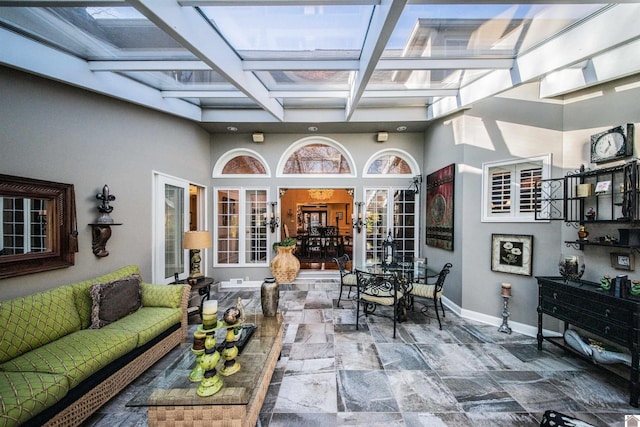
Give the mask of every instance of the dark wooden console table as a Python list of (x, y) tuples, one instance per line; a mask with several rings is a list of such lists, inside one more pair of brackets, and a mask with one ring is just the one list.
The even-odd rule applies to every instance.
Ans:
[(542, 349), (543, 339), (564, 348), (571, 349), (564, 344), (564, 339), (543, 336), (543, 313), (563, 321), (565, 331), (572, 325), (627, 348), (631, 352), (632, 360), (630, 369), (623, 365), (597, 365), (629, 381), (630, 397), (630, 405), (637, 408), (640, 391), (639, 377), (640, 313), (640, 302), (615, 296), (605, 291), (600, 290), (599, 284), (586, 281), (566, 281), (560, 277), (536, 277), (539, 289), (538, 320), (538, 331), (537, 336), (538, 350)]

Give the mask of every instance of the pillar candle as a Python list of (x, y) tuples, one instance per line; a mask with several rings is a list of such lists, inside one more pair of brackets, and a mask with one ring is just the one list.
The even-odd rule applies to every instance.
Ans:
[(203, 302), (203, 309), (202, 307), (203, 314), (217, 314), (218, 308), (218, 301), (216, 300), (208, 300)]
[(502, 283), (501, 294), (501, 295), (506, 296), (511, 296), (511, 284), (507, 283)]

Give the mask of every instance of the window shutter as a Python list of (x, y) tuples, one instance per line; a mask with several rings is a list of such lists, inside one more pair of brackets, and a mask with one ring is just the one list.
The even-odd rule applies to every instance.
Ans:
[(537, 187), (537, 183), (542, 179), (542, 168), (540, 167), (521, 169), (519, 178), (520, 182), (519, 201), (519, 213), (529, 213), (534, 212)]
[(491, 177), (491, 213), (509, 213), (511, 202), (511, 180), (512, 172), (505, 170), (492, 172)]

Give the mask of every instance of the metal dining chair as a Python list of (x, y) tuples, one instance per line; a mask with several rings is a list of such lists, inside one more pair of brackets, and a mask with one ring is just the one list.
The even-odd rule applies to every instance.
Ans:
[[(397, 322), (405, 307), (405, 295), (395, 274), (381, 273), (370, 273), (356, 269), (357, 286), (356, 331), (359, 327), (360, 310), (361, 306), (366, 318), (371, 314), (392, 318), (393, 322), (393, 338), (396, 339)], [(389, 315), (381, 311), (374, 313), (379, 306), (383, 306), (392, 308), (393, 314)]]
[[(449, 273), (452, 267), (452, 263), (446, 263), (436, 277), (434, 282), (430, 283), (426, 275), (423, 283), (414, 282), (409, 294), (408, 301), (410, 310), (414, 309), (415, 298), (424, 298), (432, 300), (434, 303), (434, 307), (440, 330), (442, 329), (442, 325), (438, 310), (438, 304), (439, 302), (443, 318), (445, 317), (445, 313), (441, 298), (442, 292), (446, 277)], [(425, 303), (420, 311), (425, 315), (428, 309)]]

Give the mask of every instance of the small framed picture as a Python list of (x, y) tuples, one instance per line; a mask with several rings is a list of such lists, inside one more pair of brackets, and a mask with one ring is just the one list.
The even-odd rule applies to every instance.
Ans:
[(613, 268), (621, 270), (634, 271), (635, 267), (635, 261), (633, 253), (610, 253), (611, 265)]
[(491, 253), (491, 271), (508, 273), (528, 276), (532, 275), (533, 235), (492, 234)]

